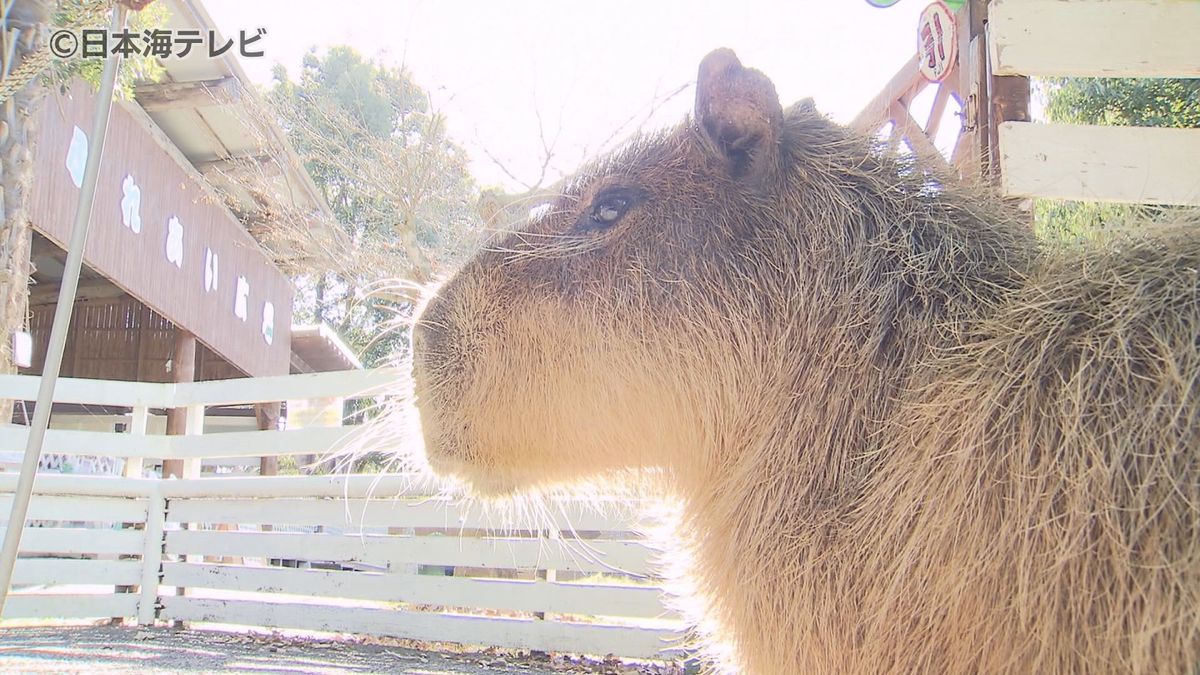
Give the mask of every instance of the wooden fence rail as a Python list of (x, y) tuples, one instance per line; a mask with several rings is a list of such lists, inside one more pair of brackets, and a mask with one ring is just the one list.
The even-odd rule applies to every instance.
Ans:
[[(988, 7), (988, 53), (993, 72), (997, 75), (1200, 78), (1200, 2), (1171, 0), (1092, 0), (1073, 2), (1054, 0), (992, 0)], [(1112, 202), (1200, 206), (1200, 129), (1174, 129), (1005, 122), (999, 126), (1001, 188), (1006, 195)]]
[[(638, 507), (627, 500), (548, 500), (536, 510), (500, 507), (445, 497), (448, 487), (427, 477), (400, 474), (374, 475), (155, 478), (40, 474), (5, 619), (75, 619), (120, 618), (145, 624), (177, 621), (367, 634), (498, 647), (643, 658), (672, 658), (684, 624), (667, 606), (651, 561), (656, 554), (643, 538)], [(357, 442), (381, 449), (368, 428), (348, 427), (168, 436), (146, 435), (122, 434), (52, 429), (47, 436), (47, 451), (139, 458), (188, 459), (321, 453)], [(136, 414), (151, 407), (223, 405), (308, 397), (359, 396), (383, 390), (397, 377), (391, 370), (178, 385), (138, 384), (64, 380), (60, 392), (71, 402), (126, 406)], [(36, 390), (37, 377), (1, 376), (0, 397), (21, 398)], [(0, 473), (0, 527), (5, 527), (17, 475)], [(25, 428), (0, 425), (0, 452), (23, 449)]]

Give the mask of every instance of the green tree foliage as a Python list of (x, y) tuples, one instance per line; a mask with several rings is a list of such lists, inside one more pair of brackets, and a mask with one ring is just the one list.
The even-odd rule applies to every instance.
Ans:
[[(112, 3), (105, 0), (59, 0), (54, 16), (54, 26), (79, 31), (86, 29), (108, 29)], [(53, 59), (46, 75), (47, 83), (65, 88), (73, 78), (83, 79), (98, 89), (105, 60), (97, 58), (77, 58)], [(160, 80), (165, 70), (156, 58), (142, 55), (136, 55), (123, 59), (115, 90), (118, 95), (128, 100), (133, 98), (133, 87), (137, 84), (151, 83)], [(154, 3), (139, 11), (129, 13), (126, 22), (127, 29), (135, 34), (164, 27), (169, 17), (169, 11), (164, 3)]]
[[(1041, 83), (1046, 115), (1050, 122), (1079, 124), (1195, 128), (1200, 127), (1200, 79), (1131, 78), (1066, 78), (1047, 80)], [(1125, 225), (1170, 217), (1175, 210), (1161, 207), (1052, 200), (1038, 200), (1034, 219), (1045, 236), (1065, 238), (1087, 237), (1105, 227)]]
[(1200, 79), (1075, 78), (1053, 80), (1048, 83), (1046, 112), (1051, 121), (1066, 123), (1191, 128), (1200, 127)]
[(478, 229), (475, 208), (475, 186), (466, 169), (466, 154), (446, 136), (444, 117), (432, 111), (426, 94), (404, 69), (386, 67), (363, 58), (350, 47), (338, 46), (321, 56), (311, 52), (305, 57), (298, 81), (292, 81), (282, 67), (277, 67), (268, 99), (318, 188), (334, 212), (339, 238), (329, 243), (332, 262), (323, 269), (297, 275), (296, 321), (328, 322), (359, 352), (367, 366), (383, 365), (401, 349), (407, 337), (403, 329), (390, 330), (398, 317), (406, 315), (419, 294), (415, 287), (433, 279), (460, 259)]

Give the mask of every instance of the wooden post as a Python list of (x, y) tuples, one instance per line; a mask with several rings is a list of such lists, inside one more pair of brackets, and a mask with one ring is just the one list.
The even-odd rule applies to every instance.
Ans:
[(1028, 105), (1030, 93), (1029, 80), (1024, 76), (993, 76), (987, 45), (987, 22), (988, 0), (968, 0), (959, 16), (958, 46), (960, 93), (964, 100), (965, 117), (964, 128), (968, 141), (959, 165), (964, 177), (977, 176), (997, 186), (1000, 181), (1000, 152), (998, 138), (998, 126), (1005, 121), (1029, 121)]
[[(176, 383), (191, 383), (195, 381), (196, 337), (189, 332), (176, 328), (174, 352), (172, 358), (172, 380)], [(167, 435), (184, 435), (197, 432), (203, 423), (203, 405), (171, 408), (167, 412)], [(179, 478), (189, 478), (198, 477), (201, 459), (164, 459), (162, 475), (164, 479), (173, 476)], [(180, 596), (186, 595), (186, 588), (176, 587), (176, 594)], [(183, 555), (182, 560), (190, 563), (197, 556)], [(180, 523), (182, 529), (191, 529), (195, 526), (190, 523)], [(178, 628), (184, 627), (184, 621), (175, 621), (174, 626)], [(198, 419), (195, 411), (199, 409)]]
[(130, 301), (130, 310), (136, 316), (135, 343), (135, 381), (142, 381), (145, 374), (144, 362), (146, 361), (145, 350), (145, 335), (150, 320), (149, 316), (150, 312), (149, 308), (134, 301)]
[(986, 13), (986, 0), (969, 0), (958, 15), (958, 64), (959, 90), (963, 106), (963, 134), (956, 158), (960, 173), (966, 179), (982, 177), (986, 175), (984, 147), (986, 143), (988, 118), (988, 102), (986, 51), (983, 17)]
[[(172, 360), (172, 381), (176, 383), (192, 383), (195, 379), (196, 337), (189, 332), (176, 328), (175, 345)], [(188, 431), (188, 407), (172, 408), (167, 411), (167, 435), (185, 435)], [(185, 474), (185, 461), (177, 459), (163, 459), (163, 479), (172, 476), (183, 478)]]
[[(257, 426), (260, 431), (274, 430), (278, 429), (278, 423), (281, 409), (281, 405), (278, 401), (273, 403), (259, 403), (254, 405)], [(261, 456), (260, 461), (260, 476), (272, 476), (278, 474), (278, 456)], [(260, 531), (267, 532), (272, 531), (272, 524), (262, 523)]]
[(1030, 121), (1029, 110), (1030, 86), (1028, 76), (991, 76), (991, 124), (989, 130), (989, 144), (992, 181), (999, 185), (1000, 177), (1000, 161), (999, 128), (1003, 122), (1013, 121), (1026, 122)]

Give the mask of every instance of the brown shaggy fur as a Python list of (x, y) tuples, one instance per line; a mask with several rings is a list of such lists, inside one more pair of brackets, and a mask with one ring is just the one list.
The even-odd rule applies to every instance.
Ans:
[[(415, 333), (416, 393), (430, 464), (492, 496), (640, 469), (678, 498), (682, 512), (674, 551), (693, 563), (687, 577), (726, 669), (752, 673), (1191, 672), (1200, 662), (1200, 237), (1194, 227), (1112, 237), (1098, 243), (1049, 250), (980, 195), (873, 147), (803, 104), (781, 112), (771, 83), (721, 50), (702, 63), (695, 120), (665, 134), (639, 139), (569, 182), (549, 212), (470, 261), (428, 304)], [(613, 194), (628, 196), (628, 211), (611, 226), (597, 226)]]

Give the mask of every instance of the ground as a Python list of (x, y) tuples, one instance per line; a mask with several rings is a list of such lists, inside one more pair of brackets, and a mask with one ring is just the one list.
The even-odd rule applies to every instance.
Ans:
[(386, 673), (441, 674), (520, 673), (526, 675), (599, 673), (664, 675), (682, 672), (669, 665), (604, 663), (556, 656), (485, 652), (462, 653), (418, 649), (384, 641), (363, 642), (275, 635), (250, 635), (196, 630), (152, 629), (112, 626), (5, 628), (0, 631), (0, 673), (135, 673), (142, 675), (169, 673)]

